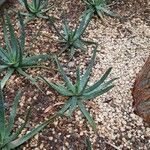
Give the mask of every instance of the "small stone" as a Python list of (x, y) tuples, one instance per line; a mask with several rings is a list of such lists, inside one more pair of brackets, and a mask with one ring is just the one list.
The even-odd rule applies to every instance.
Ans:
[(47, 91), (46, 94), (47, 95), (51, 95), (53, 93), (51, 91)]
[(68, 67), (71, 67), (69, 68), (74, 67), (75, 63), (73, 62), (69, 62), (68, 65)]
[(37, 141), (39, 137), (38, 133), (36, 136), (35, 134), (35, 138)]
[(150, 37), (150, 29), (146, 29), (145, 31), (144, 29), (144, 33), (146, 37)]
[(49, 141), (50, 139), (52, 142), (53, 138), (54, 137), (49, 137)]
[(123, 132), (125, 131), (125, 128), (123, 127), (122, 126), (120, 130)]
[(149, 136), (150, 136), (150, 128), (146, 128), (146, 135)]
[(130, 133), (128, 133), (128, 137), (131, 138), (132, 136), (132, 134)]
[(40, 149), (43, 150), (44, 145), (43, 142), (40, 146)]

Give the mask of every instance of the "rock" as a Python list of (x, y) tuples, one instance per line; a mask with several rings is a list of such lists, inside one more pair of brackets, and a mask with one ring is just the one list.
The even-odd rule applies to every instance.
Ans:
[(135, 113), (143, 118), (146, 122), (150, 123), (150, 55), (149, 57), (142, 69), (137, 76), (134, 86), (133, 91), (132, 89), (133, 101), (134, 99), (133, 105)]

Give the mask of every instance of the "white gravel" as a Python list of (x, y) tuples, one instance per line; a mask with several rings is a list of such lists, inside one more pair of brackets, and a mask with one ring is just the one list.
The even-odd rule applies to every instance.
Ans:
[[(98, 79), (109, 67), (113, 67), (113, 70), (111, 74), (111, 78), (118, 77), (120, 78), (116, 82), (115, 87), (111, 91), (104, 95), (95, 99), (98, 109), (95, 110), (96, 115), (95, 119), (97, 124), (99, 123), (98, 127), (100, 135), (105, 137), (109, 139), (109, 142), (114, 144), (120, 149), (127, 150), (125, 149), (134, 150), (150, 150), (150, 129), (148, 125), (144, 124), (142, 118), (138, 117), (133, 113), (132, 104), (133, 101), (131, 93), (131, 89), (133, 88), (133, 84), (135, 80), (136, 75), (139, 71), (143, 65), (149, 55), (150, 47), (150, 28), (143, 23), (141, 19), (134, 19), (131, 21), (125, 22), (124, 24), (114, 23), (109, 19), (110, 23), (108, 27), (105, 27), (97, 23), (96, 26), (94, 22), (92, 22), (88, 30), (90, 39), (93, 39), (99, 43), (99, 51), (97, 55), (97, 59), (93, 73), (94, 74), (91, 80), (91, 83)], [(111, 100), (111, 103), (103, 103), (107, 100)]]

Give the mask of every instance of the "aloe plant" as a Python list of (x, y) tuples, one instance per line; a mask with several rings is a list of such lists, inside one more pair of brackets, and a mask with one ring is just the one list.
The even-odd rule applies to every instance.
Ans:
[(67, 115), (71, 116), (73, 112), (77, 107), (77, 105), (89, 123), (93, 128), (95, 131), (96, 127), (94, 120), (92, 118), (84, 105), (84, 102), (94, 98), (105, 93), (114, 87), (115, 86), (111, 83), (117, 78), (107, 81), (108, 82), (105, 81), (111, 71), (112, 68), (109, 68), (106, 72), (96, 83), (89, 87), (87, 85), (89, 80), (92, 69), (94, 62), (96, 54), (96, 47), (95, 49), (92, 58), (87, 69), (83, 75), (82, 77), (80, 74), (79, 66), (77, 69), (76, 74), (76, 81), (73, 85), (73, 83), (65, 73), (62, 67), (57, 59), (56, 60), (56, 64), (57, 62), (58, 69), (65, 83), (65, 85), (48, 82), (48, 80), (42, 77), (41, 78), (49, 87), (57, 91), (61, 95), (69, 97), (69, 98), (65, 104), (62, 108), (58, 113), (61, 114), (65, 114), (63, 113), (67, 112)]
[(29, 3), (28, 0), (19, 0), (20, 4), (25, 7), (28, 12), (29, 13), (20, 13), (23, 15), (27, 16), (28, 18), (27, 20), (29, 21), (35, 18), (41, 18), (48, 19), (48, 18), (45, 13), (50, 10), (52, 5), (48, 5), (48, 0), (31, 0), (33, 1)]
[(86, 49), (85, 45), (86, 46), (88, 44), (96, 44), (93, 42), (89, 41), (85, 41), (82, 37), (82, 36), (84, 33), (91, 19), (91, 15), (89, 13), (88, 18), (86, 17), (82, 17), (81, 21), (80, 22), (79, 26), (75, 26), (77, 27), (75, 29), (71, 29), (69, 26), (69, 23), (65, 16), (63, 20), (63, 33), (59, 32), (59, 31), (55, 25), (50, 19), (50, 21), (56, 31), (57, 35), (58, 35), (60, 40), (59, 42), (63, 45), (63, 49), (62, 50), (59, 54), (60, 56), (64, 51), (69, 50), (69, 52), (70, 58), (71, 60), (74, 55), (76, 51), (76, 49), (80, 49), (81, 51), (85, 51)]
[(43, 67), (39, 65), (38, 64), (39, 61), (43, 61), (49, 59), (49, 56), (47, 55), (38, 55), (34, 56), (26, 57), (23, 53), (25, 46), (25, 32), (23, 20), (20, 14), (18, 13), (19, 22), (20, 24), (20, 28), (21, 34), (19, 38), (15, 35), (15, 32), (8, 15), (6, 15), (5, 20), (5, 22), (3, 28), (5, 44), (5, 47), (0, 46), (0, 73), (6, 70), (6, 74), (3, 78), (1, 82), (1, 88), (3, 88), (8, 80), (15, 71), (24, 76), (28, 78), (33, 84), (37, 85), (35, 79), (25, 73), (24, 69), (36, 67)]
[(121, 17), (117, 14), (111, 11), (107, 4), (107, 1), (109, 0), (82, 0), (86, 5), (86, 9), (84, 13), (85, 17), (86, 15), (88, 19), (89, 14), (93, 14), (91, 15), (96, 14), (104, 23), (104, 15), (110, 16), (112, 17), (116, 17), (120, 18)]
[(21, 97), (21, 92), (19, 91), (14, 99), (12, 107), (9, 118), (10, 119), (6, 120), (6, 113), (4, 101), (4, 97), (1, 88), (0, 89), (0, 149), (3, 150), (9, 150), (17, 148), (19, 146), (24, 143), (35, 135), (39, 132), (56, 118), (57, 116), (55, 115), (46, 121), (45, 121), (37, 126), (38, 127), (33, 128), (31, 131), (20, 137), (21, 132), (23, 131), (28, 121), (30, 114), (30, 107), (27, 111), (27, 112), (24, 123), (22, 123), (20, 127), (17, 129), (13, 130), (14, 128), (15, 120), (17, 109), (18, 104)]

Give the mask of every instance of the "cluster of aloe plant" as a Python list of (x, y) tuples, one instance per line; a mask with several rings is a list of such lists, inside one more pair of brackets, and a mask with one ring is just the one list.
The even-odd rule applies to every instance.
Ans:
[(91, 72), (93, 67), (96, 54), (97, 46), (94, 50), (93, 55), (90, 62), (88, 67), (84, 74), (81, 76), (79, 67), (77, 67), (76, 74), (76, 82), (73, 84), (69, 78), (65, 73), (57, 58), (56, 59), (57, 66), (60, 73), (66, 85), (53, 83), (48, 82), (48, 80), (44, 78), (40, 78), (47, 83), (49, 87), (55, 90), (62, 95), (68, 97), (68, 99), (65, 104), (62, 108), (58, 113), (61, 115), (67, 112), (67, 115), (71, 116), (73, 112), (77, 107), (77, 105), (89, 123), (93, 128), (95, 130), (96, 130), (96, 126), (93, 119), (92, 118), (84, 105), (84, 102), (95, 98), (96, 97), (105, 93), (115, 86), (112, 83), (115, 79), (105, 82), (108, 76), (111, 71), (111, 68), (109, 68), (106, 72), (96, 83), (89, 87), (87, 86), (90, 76)]
[(117, 14), (111, 11), (107, 4), (108, 0), (82, 0), (86, 5), (86, 9), (84, 13), (82, 14), (85, 15), (88, 19), (89, 15), (89, 14), (93, 14), (91, 15), (96, 14), (104, 23), (104, 15), (110, 16), (112, 17), (116, 17), (120, 18), (121, 17)]
[(14, 149), (24, 143), (39, 132), (40, 131), (46, 126), (53, 121), (56, 117), (56, 115), (55, 115), (49, 119), (40, 124), (36, 127), (31, 130), (31, 131), (24, 135), (20, 137), (18, 136), (21, 134), (25, 127), (28, 121), (30, 114), (30, 107), (27, 111), (27, 113), (24, 121), (21, 125), (15, 132), (13, 131), (15, 120), (17, 109), (18, 104), (21, 97), (21, 92), (19, 91), (16, 95), (15, 100), (14, 98), (12, 109), (10, 113), (10, 116), (7, 122), (6, 119), (6, 114), (4, 98), (1, 88), (0, 89), (0, 149), (3, 150), (9, 150)]
[(83, 35), (91, 19), (91, 14), (89, 14), (87, 19), (87, 16), (83, 16), (81, 19), (79, 26), (77, 25), (75, 29), (70, 29), (68, 20), (64, 16), (63, 23), (63, 33), (60, 32), (55, 25), (51, 20), (49, 20), (51, 24), (54, 28), (56, 32), (60, 39), (60, 41), (59, 41), (63, 46), (63, 47), (60, 53), (59, 54), (59, 55), (63, 53), (64, 51), (69, 50), (70, 58), (71, 59), (72, 59), (76, 51), (74, 50), (79, 49), (82, 51), (86, 51), (86, 47), (84, 47), (88, 44), (94, 44), (96, 43), (89, 41), (84, 41), (86, 40), (82, 39), (82, 35)]
[[(107, 6), (106, 0), (81, 0), (87, 4), (86, 10), (82, 16), (79, 25), (76, 26), (75, 29), (71, 29), (68, 24), (69, 24), (68, 20), (64, 16), (63, 23), (63, 33), (60, 32), (53, 21), (46, 13), (50, 8), (48, 4), (48, 0), (32, 0), (30, 3), (26, 0), (18, 0), (26, 9), (28, 13), (18, 13), (19, 24), (20, 30), (20, 34), (19, 38), (15, 33), (15, 30), (12, 24), (8, 15), (4, 16), (4, 22), (3, 29), (5, 45), (0, 47), (0, 72), (5, 74), (0, 83), (0, 149), (5, 150), (9, 150), (14, 149), (22, 144), (39, 132), (46, 126), (53, 121), (56, 117), (65, 115), (71, 117), (73, 112), (78, 108), (79, 108), (83, 115), (94, 130), (96, 130), (96, 125), (88, 110), (86, 108), (85, 103), (107, 92), (114, 87), (113, 81), (117, 79), (107, 80), (112, 68), (109, 68), (99, 80), (91, 86), (87, 86), (91, 75), (95, 60), (98, 45), (94, 42), (84, 40), (83, 35), (89, 24), (94, 13), (96, 13), (102, 20), (104, 14), (112, 16), (117, 16), (110, 11), (106, 6)], [(52, 89), (56, 90), (59, 94), (68, 98), (65, 103), (63, 107), (52, 117), (42, 123), (33, 129), (28, 133), (20, 137), (21, 132), (22, 132), (26, 125), (30, 115), (30, 107), (28, 110), (25, 119), (24, 123), (19, 128), (14, 131), (14, 127), (17, 108), (19, 101), (21, 97), (21, 92), (18, 92), (13, 102), (12, 108), (8, 121), (5, 113), (6, 111), (4, 103), (5, 102), (2, 90), (11, 76), (15, 72), (19, 73), (27, 78), (41, 90), (36, 81), (39, 79), (43, 81)], [(42, 76), (35, 79), (26, 73), (25, 70), (28, 68), (46, 67), (39, 64), (40, 61), (44, 61), (49, 60), (52, 56), (45, 54), (36, 55), (32, 56), (28, 56), (24, 54), (25, 46), (25, 22), (22, 15), (27, 16), (28, 21), (35, 18), (42, 18), (47, 20), (54, 28), (56, 32), (60, 38), (60, 42), (63, 46), (61, 51), (57, 57), (53, 57), (57, 67), (58, 71), (62, 77), (64, 84), (52, 83)], [(71, 81), (70, 77), (66, 74), (63, 68), (58, 59), (58, 57), (62, 53), (67, 50), (69, 50), (70, 59), (72, 59), (77, 49), (83, 51), (87, 50), (86, 44), (93, 44), (93, 55), (85, 72), (81, 74), (80, 68), (78, 66), (76, 69), (76, 81)], [(93, 149), (89, 140), (90, 139), (86, 139), (86, 143), (89, 149)]]
[(3, 26), (4, 37), (5, 43), (5, 47), (0, 46), (0, 72), (2, 72), (5, 70), (6, 70), (6, 74), (1, 81), (1, 88), (3, 88), (8, 80), (15, 71), (16, 71), (20, 74), (28, 78), (33, 84), (37, 85), (36, 82), (36, 80), (30, 76), (26, 73), (25, 73), (24, 69), (36, 67), (44, 67), (37, 64), (39, 63), (37, 62), (47, 60), (49, 59), (49, 55), (42, 55), (44, 54), (33, 56), (27, 57), (23, 54), (25, 47), (25, 32), (23, 20), (19, 12), (18, 15), (20, 26), (20, 35), (19, 39), (15, 34), (14, 29), (11, 23), (10, 19), (8, 15), (6, 15), (5, 20), (5, 22)]
[(33, 1), (29, 3), (27, 0), (19, 0), (20, 4), (24, 7), (25, 7), (28, 13), (22, 13), (24, 12), (20, 13), (25, 16), (27, 16), (27, 21), (25, 22), (27, 22), (33, 19), (37, 18), (41, 18), (48, 19), (48, 15), (47, 17), (46, 12), (50, 10), (52, 6), (53, 5), (48, 5), (48, 0), (31, 0)]

